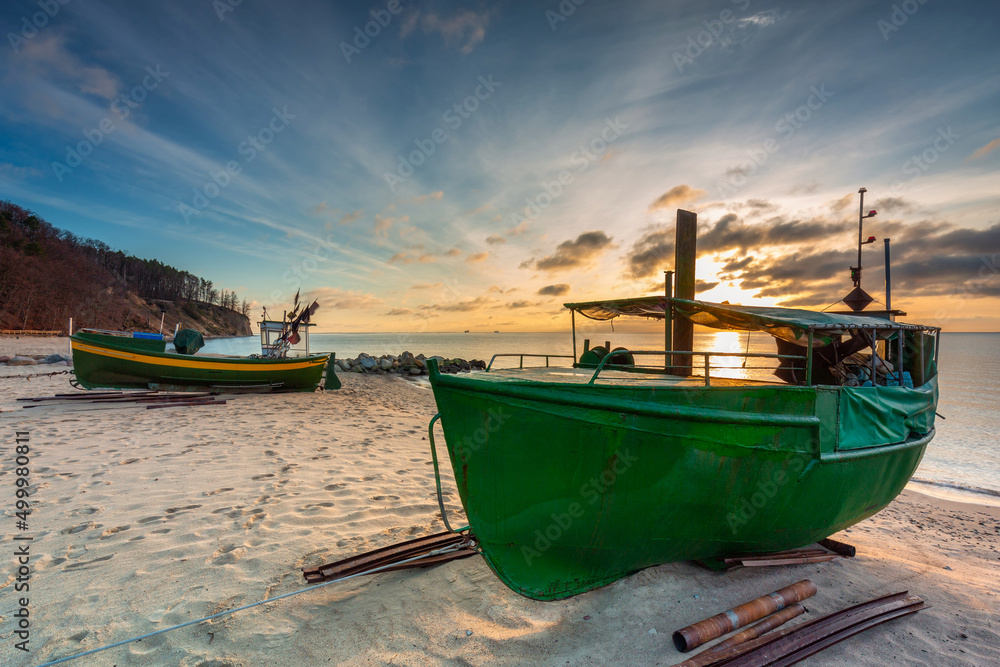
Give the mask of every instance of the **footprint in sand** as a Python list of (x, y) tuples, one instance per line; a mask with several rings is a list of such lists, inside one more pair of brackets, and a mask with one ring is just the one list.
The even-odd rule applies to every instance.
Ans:
[[(203, 496), (212, 496), (217, 494), (234, 490), (233, 487), (224, 487), (217, 490), (203, 492)], [(215, 511), (218, 512), (218, 510)]]
[(89, 529), (98, 529), (103, 526), (100, 524), (95, 524), (92, 522), (86, 522), (88, 523), (81, 524), (60, 530), (60, 534), (76, 534)]
[(134, 458), (119, 462), (120, 465), (127, 465), (142, 460), (139, 458)]
[(276, 475), (269, 473), (266, 474), (252, 476), (251, 480), (257, 481), (268, 478), (272, 478)]
[(164, 513), (172, 514), (186, 510), (199, 509), (201, 505), (196, 504), (194, 505), (190, 505), (181, 507), (171, 508), (166, 509)]
[(211, 562), (215, 565), (235, 564), (242, 556), (247, 550), (243, 547), (238, 547), (234, 545), (230, 545), (221, 548), (215, 551), (210, 558)]
[(165, 534), (170, 533), (172, 529), (168, 528), (160, 528), (162, 529), (157, 529), (150, 531), (152, 535), (153, 534)]
[(346, 483), (339, 483), (335, 484), (331, 484), (324, 487), (324, 491), (325, 490), (331, 491), (340, 489), (347, 486)]
[(146, 517), (138, 520), (137, 523), (142, 524), (147, 524), (164, 520), (164, 518), (160, 516), (149, 516), (151, 517)]
[(382, 495), (378, 496), (374, 496), (369, 499), (376, 501), (395, 500), (399, 500), (400, 498), (399, 496), (391, 495)]
[(112, 528), (106, 530), (101, 534), (100, 539), (106, 539), (120, 532), (126, 531), (130, 529), (130, 525), (125, 525)]
[(101, 557), (88, 561), (81, 561), (72, 563), (66, 566), (63, 570), (69, 570), (79, 568), (91, 564), (95, 563), (110, 560), (115, 555), (113, 554)]

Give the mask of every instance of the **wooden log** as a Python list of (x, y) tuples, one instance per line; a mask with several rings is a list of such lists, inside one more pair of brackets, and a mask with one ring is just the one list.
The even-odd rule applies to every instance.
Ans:
[[(697, 223), (697, 213), (678, 209), (676, 222), (675, 251), (675, 282), (674, 297), (682, 299), (695, 299), (695, 278)], [(689, 352), (693, 350), (693, 323), (686, 318), (677, 318), (673, 325), (673, 351)], [(692, 375), (692, 357), (688, 355), (674, 355), (671, 372), (676, 375), (687, 376)]]

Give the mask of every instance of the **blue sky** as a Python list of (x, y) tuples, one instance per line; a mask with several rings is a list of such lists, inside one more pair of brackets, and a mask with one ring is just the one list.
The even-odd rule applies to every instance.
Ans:
[(38, 0), (4, 3), (0, 18), (6, 37), (0, 62), (4, 93), (0, 131), (0, 196), (35, 212), (56, 226), (195, 273), (271, 309), (280, 311), (299, 287), (321, 301), (318, 323), (328, 331), (542, 330), (566, 328), (563, 301), (647, 294), (672, 264), (673, 219), (678, 206), (699, 212), (701, 296), (708, 299), (825, 307), (851, 289), (847, 270), (856, 252), (858, 187), (867, 187), (866, 206), (880, 211), (864, 228), (880, 240), (866, 249), (864, 287), (882, 300), (882, 237), (892, 236), (894, 302), (916, 318), (954, 330), (1000, 330), (1000, 178), (1000, 6), (977, 2), (596, 2), (281, 2), (210, 0), (151, 3)]

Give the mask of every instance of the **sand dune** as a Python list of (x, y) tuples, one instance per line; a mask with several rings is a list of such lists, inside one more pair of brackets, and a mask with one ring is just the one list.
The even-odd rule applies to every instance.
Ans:
[[(232, 397), (227, 405), (149, 410), (134, 407), (95, 411), (69, 407), (20, 409), (15, 397), (69, 391), (66, 375), (23, 379), (17, 376), (54, 370), (43, 366), (0, 369), (0, 423), (9, 442), (15, 430), (30, 431), (35, 510), (30, 517), (32, 561), (30, 658), (16, 650), (10, 633), (14, 579), (9, 557), (0, 573), (3, 604), (2, 664), (33, 665), (305, 587), (299, 569), (441, 529), (425, 427), (435, 410), (431, 392), (395, 378), (347, 375), (341, 392)], [(651, 568), (605, 588), (561, 602), (536, 603), (506, 589), (478, 556), (426, 570), (387, 573), (340, 583), (275, 603), (110, 650), (69, 664), (219, 666), (223, 665), (516, 664), (673, 664), (685, 658), (674, 649), (669, 634), (679, 627), (806, 577), (820, 586), (803, 621), (878, 595), (906, 589), (925, 598), (933, 608), (859, 635), (803, 663), (818, 665), (995, 665), (1000, 655), (998, 577), (1000, 573), (1000, 513), (996, 509), (941, 501), (908, 491), (883, 512), (836, 537), (858, 546), (858, 558), (822, 564), (713, 573), (686, 562)], [(65, 351), (65, 340), (0, 341), (0, 354)], [(5, 509), (13, 504), (14, 461), (8, 454), (0, 465), (0, 487)], [(461, 509), (453, 484), (445, 483), (447, 506), (461, 520)]]

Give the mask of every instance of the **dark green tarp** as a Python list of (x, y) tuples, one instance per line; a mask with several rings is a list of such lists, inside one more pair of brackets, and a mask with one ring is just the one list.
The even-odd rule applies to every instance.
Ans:
[(204, 346), (204, 339), (201, 333), (192, 329), (183, 329), (178, 332), (173, 341), (176, 351), (181, 354), (189, 355), (193, 355)]
[[(880, 338), (890, 337), (893, 330), (934, 330), (934, 328), (905, 324), (871, 316), (819, 312), (792, 308), (731, 305), (673, 298), (670, 302), (676, 315), (682, 316), (697, 324), (716, 329), (764, 332), (778, 338), (804, 346), (809, 329), (814, 331), (814, 346), (823, 346), (831, 342), (833, 336), (859, 329), (875, 331)], [(649, 297), (563, 304), (591, 319), (606, 321), (624, 315), (661, 319), (665, 317), (667, 298)]]
[(840, 387), (839, 418), (840, 441), (838, 449), (857, 449), (905, 442), (909, 437), (928, 433), (933, 429), (938, 395), (937, 377), (933, 377), (923, 386), (913, 389), (902, 387)]

